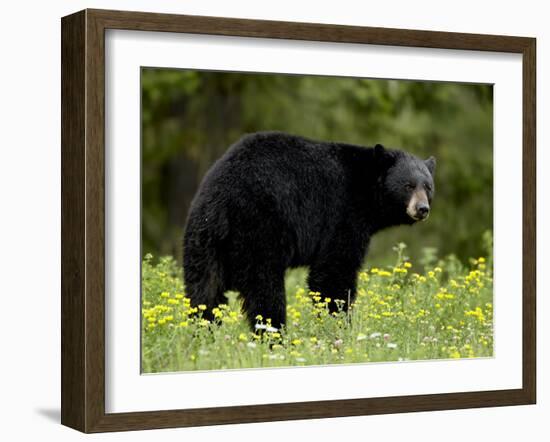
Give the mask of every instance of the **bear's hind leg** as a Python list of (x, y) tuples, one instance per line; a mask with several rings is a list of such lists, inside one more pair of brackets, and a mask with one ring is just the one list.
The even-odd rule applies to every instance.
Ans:
[(330, 313), (339, 311), (339, 303), (343, 311), (347, 311), (349, 307), (355, 299), (356, 295), (356, 286), (358, 266), (350, 264), (345, 265), (341, 262), (337, 265), (333, 261), (311, 266), (308, 278), (308, 282), (309, 290), (313, 292), (319, 292), (323, 298), (328, 297), (332, 299), (328, 306)]
[(227, 289), (224, 278), (225, 274), (223, 266), (217, 259), (213, 251), (206, 247), (200, 248), (189, 242), (184, 251), (184, 276), (185, 290), (186, 296), (190, 299), (192, 307), (197, 307), (201, 305), (206, 306), (206, 310), (202, 311), (202, 317), (211, 321), (213, 317), (212, 309), (227, 301), (224, 294)]
[(188, 278), (189, 282), (186, 281), (186, 295), (190, 298), (192, 307), (197, 307), (201, 305), (206, 306), (206, 310), (202, 311), (202, 318), (212, 321), (214, 317), (212, 310), (214, 308), (221, 304), (225, 304), (227, 300), (224, 294), (225, 290), (223, 284), (209, 284), (210, 281), (200, 280), (196, 282), (192, 277)]
[(250, 272), (246, 282), (240, 287), (240, 293), (243, 300), (243, 307), (251, 328), (254, 329), (256, 324), (260, 320), (256, 319), (260, 314), (262, 318), (261, 322), (265, 324), (269, 321), (272, 327), (279, 329), (284, 325), (286, 318), (286, 298), (284, 286), (284, 273), (279, 274), (268, 272)]

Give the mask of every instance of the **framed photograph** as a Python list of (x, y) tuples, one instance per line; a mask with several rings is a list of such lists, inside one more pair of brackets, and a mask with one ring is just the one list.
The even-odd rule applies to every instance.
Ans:
[(536, 401), (535, 290), (535, 169), (535, 42), (534, 38), (99, 10), (83, 10), (62, 20), (62, 423), (84, 433), (529, 404)]

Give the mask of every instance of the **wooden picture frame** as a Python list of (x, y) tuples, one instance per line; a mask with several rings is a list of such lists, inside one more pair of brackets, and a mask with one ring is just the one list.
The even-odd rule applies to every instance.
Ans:
[[(536, 401), (536, 315), (535, 298), (536, 268), (536, 151), (536, 81), (535, 66), (536, 42), (534, 38), (301, 23), (99, 10), (86, 10), (62, 18), (62, 358), (62, 424), (86, 432), (98, 432), (331, 417), (530, 404)], [(105, 412), (105, 77), (105, 29), (154, 31), (297, 40), (516, 53), (522, 55), (523, 75), (523, 324), (523, 386), (518, 389), (290, 403), (122, 413)]]

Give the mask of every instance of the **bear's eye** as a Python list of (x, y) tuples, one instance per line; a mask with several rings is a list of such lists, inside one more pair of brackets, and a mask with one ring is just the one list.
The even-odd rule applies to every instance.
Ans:
[(414, 190), (416, 186), (412, 183), (411, 184), (410, 182), (405, 184), (405, 188), (408, 190)]
[(427, 191), (430, 192), (432, 191), (432, 186), (429, 184), (425, 184), (424, 186)]

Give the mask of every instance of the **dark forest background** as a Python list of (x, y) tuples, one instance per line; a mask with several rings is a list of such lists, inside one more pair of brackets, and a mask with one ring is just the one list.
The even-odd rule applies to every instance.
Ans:
[(433, 155), (437, 158), (436, 191), (430, 220), (412, 227), (399, 227), (378, 234), (373, 240), (369, 255), (369, 265), (383, 265), (393, 260), (392, 246), (399, 242), (408, 243), (407, 253), (414, 261), (425, 247), (436, 249), (439, 256), (454, 254), (462, 260), (484, 254), (483, 233), (492, 229), (493, 209), (493, 102), (491, 85), (395, 80), (359, 79), (355, 78), (191, 71), (174, 69), (142, 68), (142, 251), (157, 256), (169, 254), (180, 260), (182, 231), (190, 203), (203, 176), (211, 164), (245, 133), (263, 130), (279, 130), (318, 139), (368, 145), (380, 144), (409, 151), (423, 158)]

